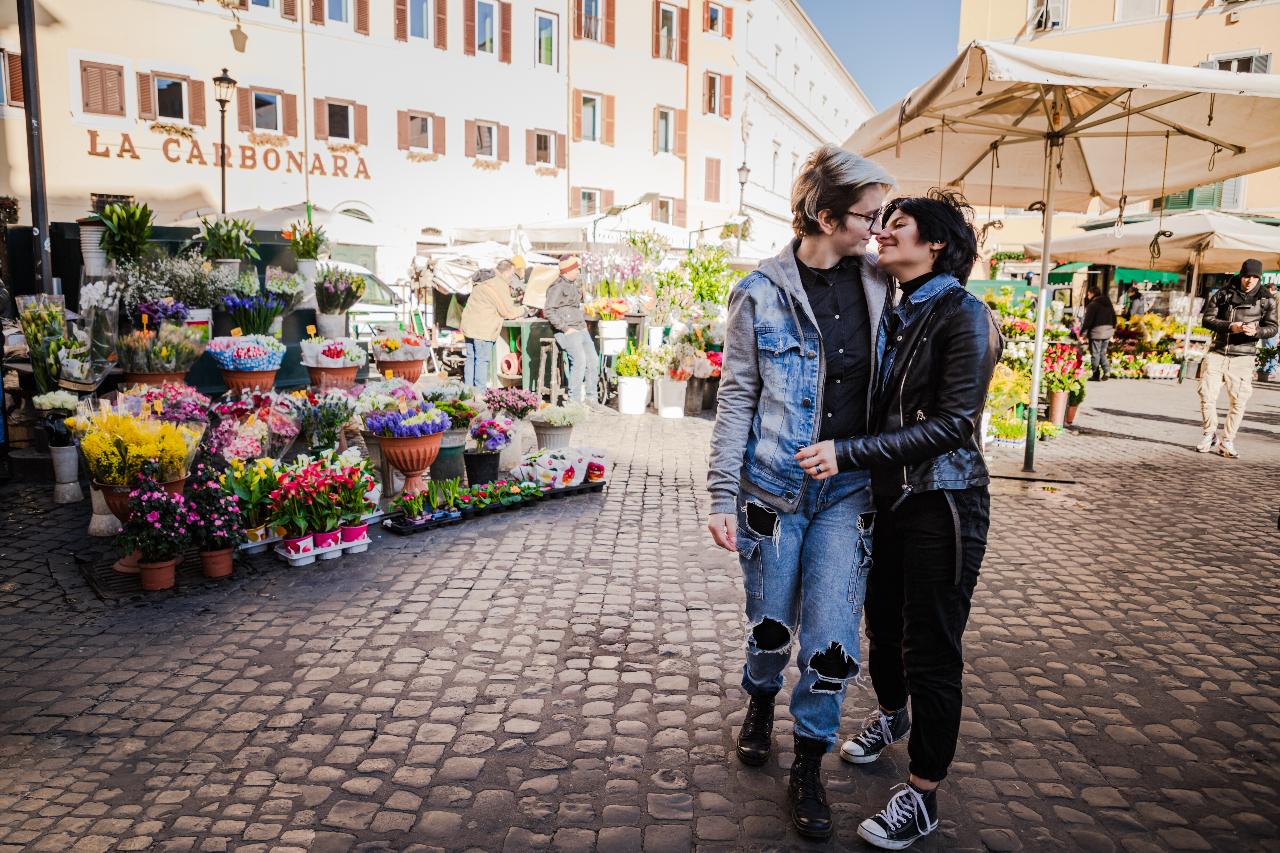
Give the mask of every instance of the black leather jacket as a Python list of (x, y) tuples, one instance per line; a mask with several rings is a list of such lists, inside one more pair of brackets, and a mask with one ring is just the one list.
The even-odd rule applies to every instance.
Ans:
[[(1204, 307), (1202, 324), (1214, 333), (1212, 350), (1229, 356), (1250, 356), (1255, 354), (1259, 342), (1277, 334), (1277, 313), (1276, 300), (1270, 294), (1265, 286), (1260, 283), (1247, 293), (1239, 286), (1239, 278), (1235, 277), (1230, 285), (1221, 288), (1208, 299)], [(1253, 335), (1229, 331), (1233, 323), (1255, 323), (1258, 327)]]
[(951, 288), (934, 298), (928, 312), (903, 332), (886, 386), (874, 403), (871, 418), (873, 435), (836, 440), (836, 455), (841, 470), (870, 469), (875, 494), (903, 498), (915, 492), (984, 486), (990, 481), (981, 449), (980, 425), (989, 383), (1004, 344), (990, 311), (982, 301), (962, 288)]

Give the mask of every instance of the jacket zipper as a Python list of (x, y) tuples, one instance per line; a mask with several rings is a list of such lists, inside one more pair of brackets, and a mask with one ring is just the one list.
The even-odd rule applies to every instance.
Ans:
[[(905, 389), (905, 382), (918, 349), (918, 345), (912, 351), (905, 368), (899, 390), (899, 425), (905, 425), (906, 421), (903, 413), (902, 404), (903, 393)], [(904, 464), (902, 468), (902, 494), (892, 506), (891, 511), (896, 510), (901, 503), (913, 492), (908, 480), (908, 467)], [(917, 415), (923, 415), (919, 411)], [(917, 420), (923, 420), (922, 416)]]

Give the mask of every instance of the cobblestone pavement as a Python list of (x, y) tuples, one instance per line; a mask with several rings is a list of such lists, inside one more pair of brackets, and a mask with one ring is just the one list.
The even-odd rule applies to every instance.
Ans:
[[(827, 760), (828, 787), (839, 817), (837, 839), (825, 845), (805, 843), (786, 828), (782, 798), (792, 728), (784, 712), (776, 730), (777, 760), (758, 770), (738, 765), (730, 747), (741, 717), (742, 596), (736, 560), (709, 547), (703, 524), (707, 421), (598, 417), (586, 435), (617, 455), (613, 483), (604, 495), (572, 498), (425, 536), (383, 539), (364, 555), (299, 570), (279, 568), (125, 607), (97, 600), (81, 581), (69, 556), (101, 547), (81, 536), (87, 507), (49, 508), (44, 485), (0, 489), (0, 850), (709, 850), (858, 849), (855, 825), (905, 775), (905, 752), (897, 747), (867, 770)], [(959, 755), (941, 795), (942, 825), (920, 850), (1278, 850), (1280, 732), (1280, 609), (1276, 479), (1280, 468), (1280, 390), (1258, 389), (1238, 462), (1194, 454), (1195, 408), (1192, 388), (1119, 381), (1091, 387), (1077, 432), (1040, 447), (1040, 470), (1060, 483), (996, 480), (991, 544), (967, 635), (967, 701)], [(844, 711), (849, 729), (872, 705), (870, 694), (852, 689)], [(1013, 471), (1016, 453), (996, 462)]]

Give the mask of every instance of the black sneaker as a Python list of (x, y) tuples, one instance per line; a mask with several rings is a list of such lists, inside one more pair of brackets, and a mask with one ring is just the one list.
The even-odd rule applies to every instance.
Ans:
[(872, 817), (865, 819), (858, 827), (858, 836), (879, 849), (903, 850), (938, 827), (936, 791), (925, 792), (908, 783), (895, 786), (895, 791), (884, 810)]
[(906, 737), (910, 730), (910, 718), (906, 707), (887, 715), (877, 708), (866, 718), (862, 731), (853, 738), (845, 741), (839, 751), (840, 758), (847, 762), (855, 764), (866, 764), (876, 761), (885, 747)]
[(774, 714), (775, 694), (751, 696), (737, 741), (737, 754), (741, 762), (750, 766), (760, 766), (768, 761), (771, 751)]

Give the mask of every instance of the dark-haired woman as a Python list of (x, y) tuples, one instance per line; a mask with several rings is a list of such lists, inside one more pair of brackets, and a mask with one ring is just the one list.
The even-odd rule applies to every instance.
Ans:
[(963, 288), (977, 255), (970, 207), (956, 194), (934, 190), (926, 197), (900, 198), (886, 207), (880, 234), (878, 267), (898, 280), (901, 297), (880, 323), (871, 434), (809, 446), (796, 455), (802, 467), (818, 480), (833, 470), (870, 469), (877, 508), (875, 544), (865, 603), (870, 673), (879, 706), (868, 718), (861, 732), (841, 746), (840, 757), (856, 765), (874, 762), (886, 746), (909, 736), (909, 780), (896, 788), (885, 809), (860, 823), (859, 836), (884, 849), (903, 849), (938, 826), (936, 791), (955, 753), (962, 707), (962, 638), (985, 550), (989, 519), (988, 474), (981, 451), (979, 427), (988, 385), (1003, 344), (988, 308)]

